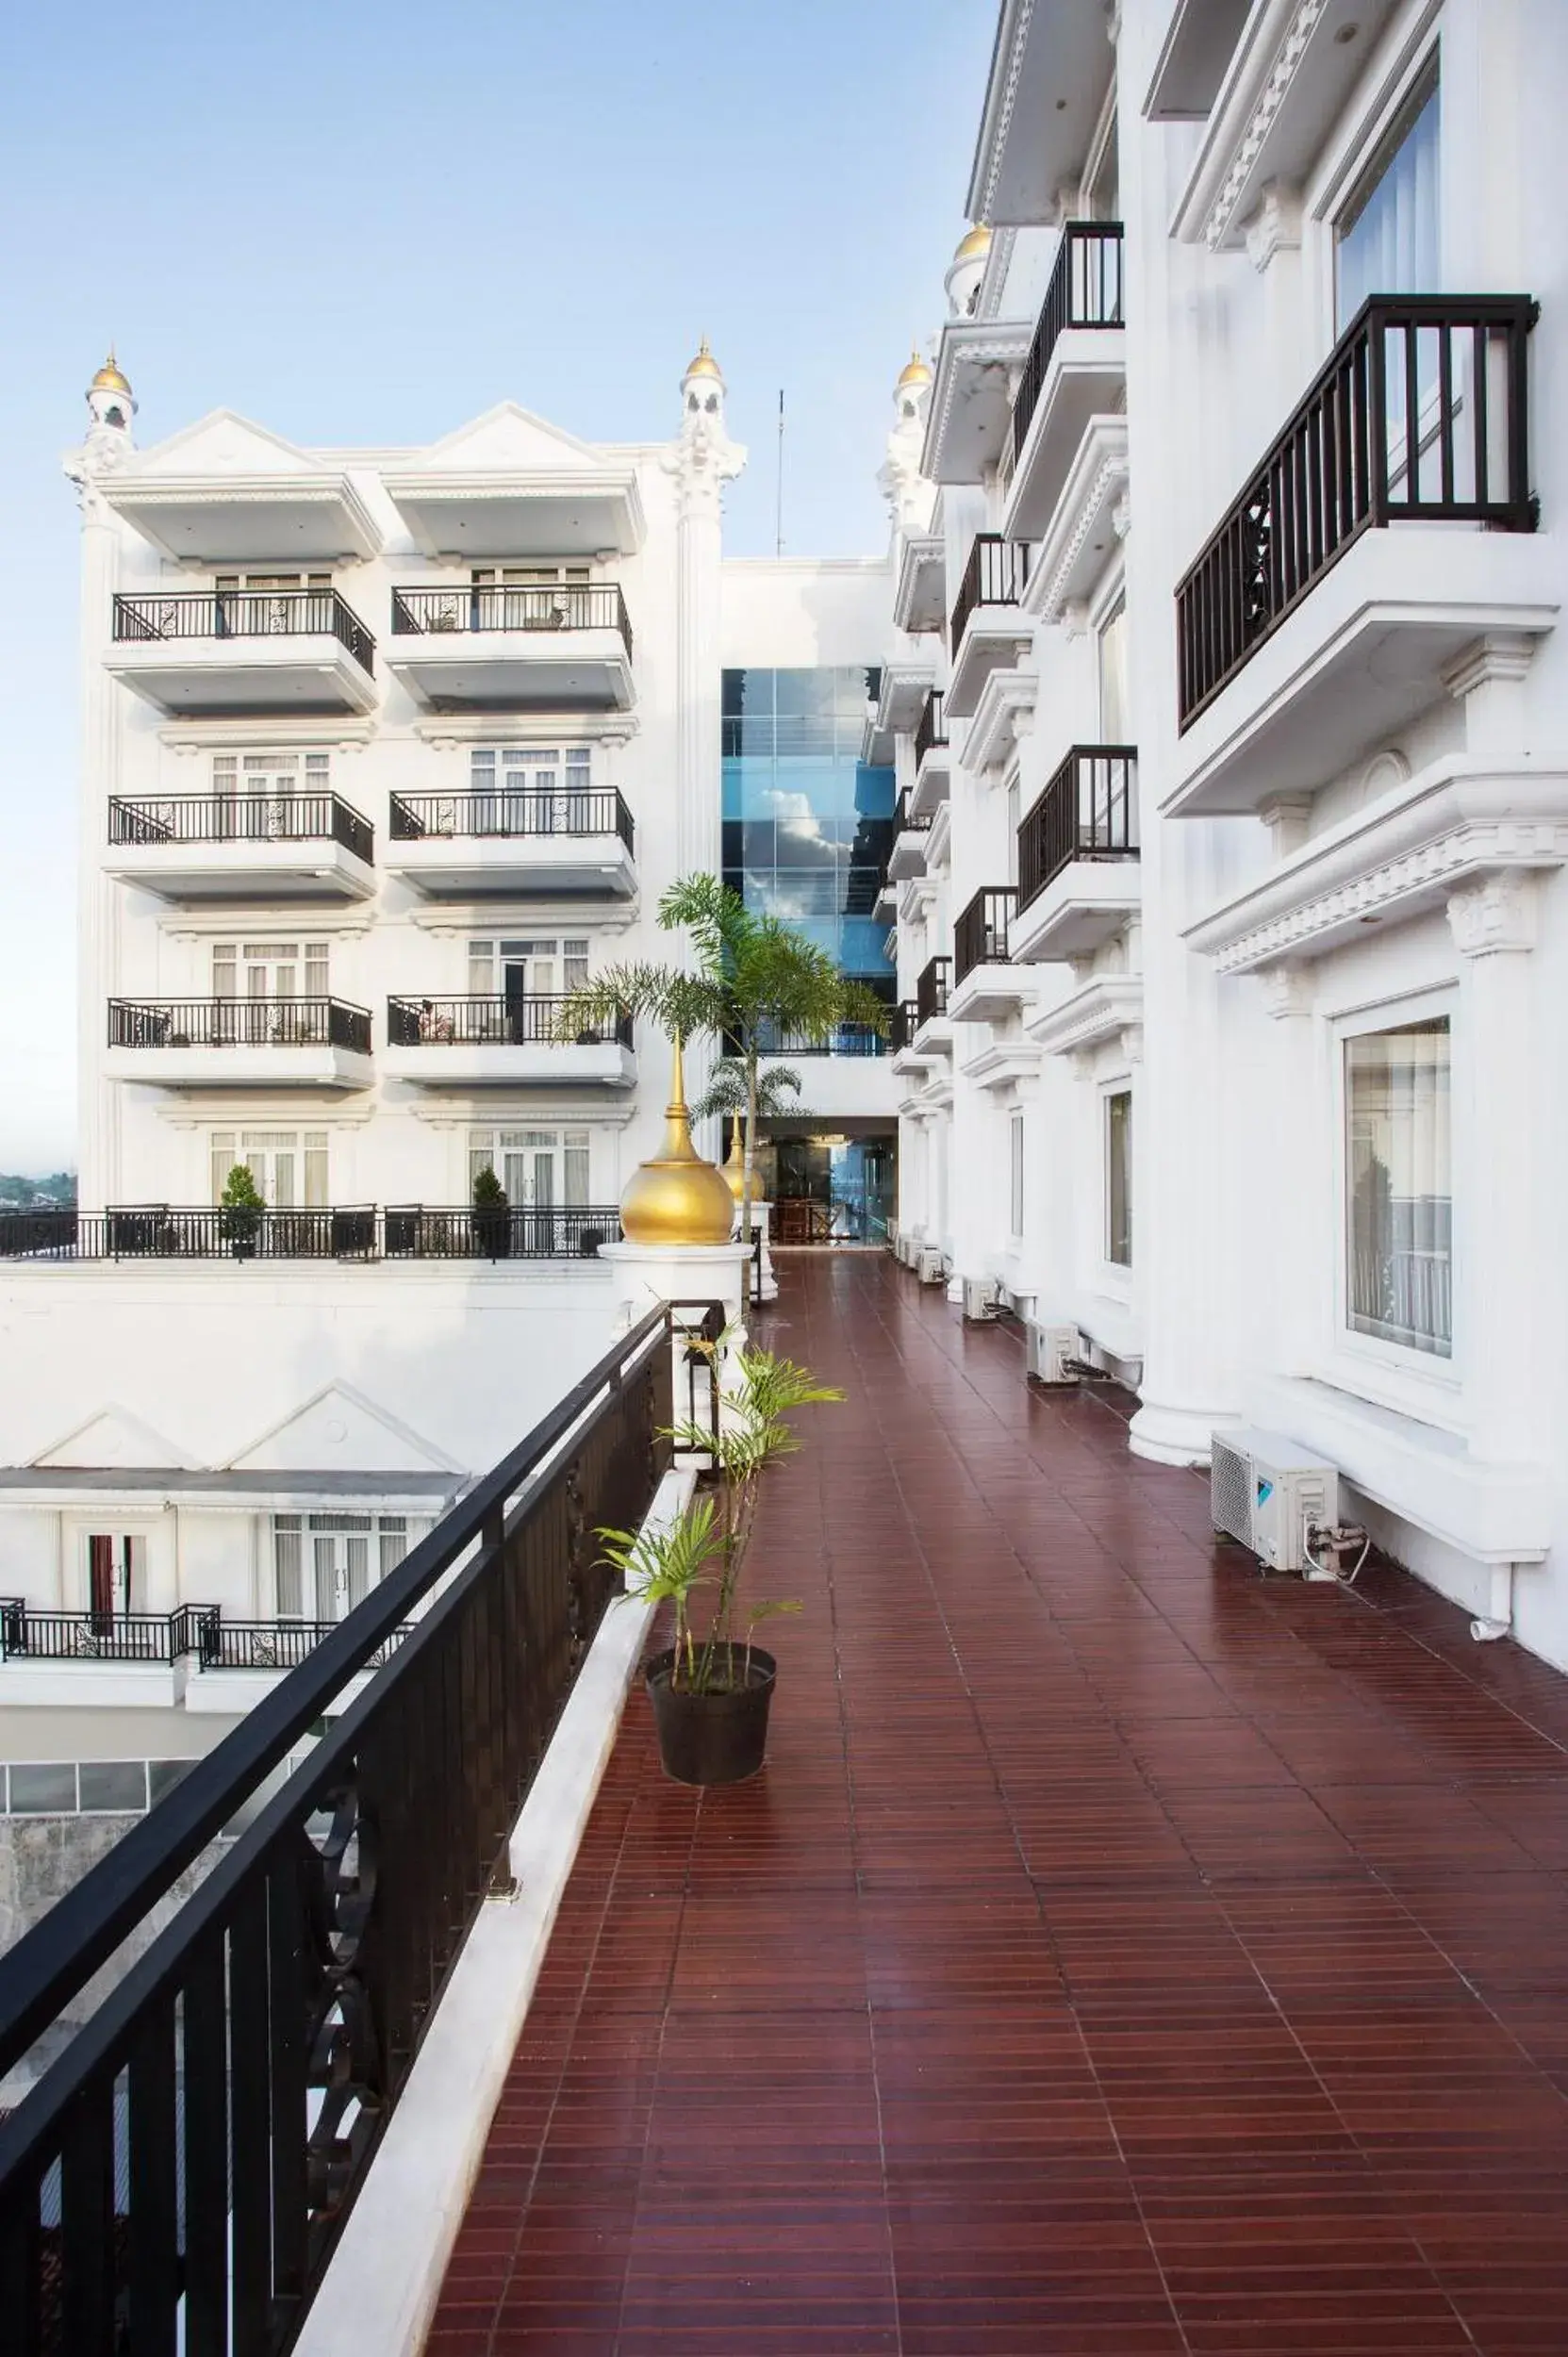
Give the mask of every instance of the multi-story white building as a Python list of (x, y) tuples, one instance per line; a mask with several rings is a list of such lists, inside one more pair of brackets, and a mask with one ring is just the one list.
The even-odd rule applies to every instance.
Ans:
[[(685, 371), (673, 439), (591, 447), (508, 403), (423, 450), (303, 450), (227, 411), (139, 450), (130, 385), (111, 359), (91, 384), (87, 441), (70, 458), (83, 525), (79, 1212), (8, 1221), (0, 1280), (0, 1757), (12, 1761), (162, 1759), (204, 1749), (272, 1673), (349, 1607), (470, 1478), (503, 1456), (606, 1344), (618, 1296), (597, 1245), (615, 1235), (621, 1187), (660, 1136), (669, 1049), (650, 1027), (557, 1034), (560, 997), (604, 962), (680, 953), (654, 919), (660, 894), (678, 874), (725, 868), (750, 888), (760, 854), (724, 832), (729, 783), (772, 847), (757, 898), (801, 910), (840, 949), (857, 890), (869, 909), (888, 818), (817, 820), (825, 781), (854, 806), (892, 782), (858, 761), (887, 603), (885, 563), (724, 562), (720, 497), (745, 457), (726, 434), (723, 378), (705, 343)], [(840, 1131), (894, 1131), (886, 1058), (822, 1057), (810, 1110)], [(266, 1209), (225, 1212), (219, 1199), (236, 1163), (249, 1166)], [(475, 1209), (472, 1182), (487, 1167), (503, 1181), (505, 1211)]]
[(901, 1245), (932, 1276), (996, 1290), (1137, 1385), (1131, 1448), (1165, 1462), (1204, 1462), (1213, 1430), (1243, 1420), (1328, 1460), (1378, 1541), (1488, 1624), (1568, 1664), (1568, 1491), (1556, 1441), (1568, 1414), (1568, 1256), (1555, 1205), (1568, 1122), (1568, 653), (1560, 626), (1567, 320), (1560, 240), (1568, 47), (1552, 0), (1004, 0), (949, 302), (930, 379), (916, 371), (907, 399), (924, 432), (897, 548), (888, 674), (912, 689), (897, 739), (901, 816), (883, 908), (897, 918), (900, 995)]

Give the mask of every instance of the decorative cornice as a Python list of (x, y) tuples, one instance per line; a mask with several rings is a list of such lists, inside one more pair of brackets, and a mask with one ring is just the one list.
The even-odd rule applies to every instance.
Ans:
[(1269, 133), (1291, 91), (1312, 34), (1329, 0), (1298, 0), (1255, 104), (1235, 147), (1204, 224), (1204, 240), (1212, 252), (1222, 245), (1238, 204)]
[(1026, 1017), (1025, 1029), (1047, 1055), (1081, 1055), (1136, 1032), (1138, 1036), (1131, 1061), (1140, 1060), (1144, 985), (1141, 976), (1096, 975), (1056, 1006)]
[[(1187, 930), (1183, 937), (1194, 950), (1212, 957), (1222, 973), (1251, 972), (1288, 957), (1310, 958), (1326, 954), (1368, 921), (1406, 921), (1445, 901), (1465, 880), (1568, 864), (1568, 768), (1523, 764), (1510, 770), (1485, 769), (1464, 756), (1449, 756), (1393, 790), (1381, 803), (1310, 842), (1259, 883)], [(1475, 927), (1468, 901), (1460, 922)]]
[(998, 68), (1001, 67), (1001, 86), (989, 139), (986, 168), (979, 206), (970, 206), (975, 218), (988, 223), (993, 217), (998, 181), (1015, 111), (1027, 50), (1035, 0), (1018, 0), (1011, 41), (1004, 67), (999, 55), (992, 66), (992, 83), (996, 83)]
[(100, 487), (110, 507), (135, 528), (162, 545), (152, 521), (170, 509), (262, 508), (285, 504), (340, 510), (345, 527), (343, 543), (332, 552), (345, 560), (358, 561), (378, 553), (382, 545), (381, 529), (350, 476), (315, 470), (259, 474), (213, 472), (189, 475), (153, 474), (134, 466), (100, 477)]
[(1011, 373), (1020, 368), (1027, 356), (1034, 331), (1032, 321), (998, 322), (959, 320), (947, 322), (941, 334), (920, 465), (922, 475), (936, 483), (942, 479), (942, 452), (958, 395), (960, 375), (971, 369), (1001, 371), (1003, 404), (1011, 404)]
[(1260, 274), (1266, 271), (1279, 252), (1298, 250), (1302, 242), (1302, 208), (1298, 192), (1272, 182), (1264, 190), (1262, 202), (1250, 218), (1245, 235), (1246, 249), (1249, 259)]
[(1115, 508), (1129, 483), (1128, 428), (1125, 416), (1106, 414), (1089, 420), (1050, 520), (1032, 563), (1021, 602), (1025, 611), (1052, 625), (1064, 619), (1083, 552), (1097, 528), (1107, 527), (1120, 542), (1126, 530), (1116, 528)]
[(1524, 953), (1534, 948), (1536, 936), (1536, 902), (1532, 877), (1514, 872), (1493, 875), (1450, 896), (1446, 905), (1446, 915), (1457, 948), (1465, 958), (1476, 959), (1500, 953)]
[(509, 744), (559, 746), (576, 742), (613, 745), (631, 740), (641, 725), (635, 712), (594, 713), (581, 712), (569, 714), (487, 714), (430, 717), (414, 720), (412, 735), (437, 750), (470, 744), (504, 746)]
[[(894, 597), (893, 617), (896, 627), (911, 635), (942, 629), (945, 618), (941, 611), (945, 583), (945, 549), (941, 536), (926, 534), (907, 536), (902, 541)], [(916, 620), (915, 611), (921, 593), (923, 576), (934, 570), (937, 580), (937, 618), (929, 623)]]
[(356, 752), (372, 741), (377, 733), (374, 717), (320, 716), (308, 718), (283, 714), (271, 717), (260, 715), (243, 719), (190, 719), (175, 721), (157, 730), (160, 744), (184, 755), (206, 749), (252, 749), (269, 750), (291, 747)]
[(1001, 668), (991, 672), (976, 702), (974, 714), (967, 726), (960, 754), (963, 766), (975, 776), (1003, 767), (1022, 739), (1032, 733), (1039, 686), (1037, 674), (1012, 668)]

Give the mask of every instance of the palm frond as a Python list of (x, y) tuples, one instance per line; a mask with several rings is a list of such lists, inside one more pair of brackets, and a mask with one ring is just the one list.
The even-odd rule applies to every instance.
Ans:
[[(748, 1113), (747, 1068), (738, 1059), (725, 1058), (714, 1065), (707, 1089), (692, 1108), (694, 1118)], [(783, 1113), (803, 1116), (807, 1111), (799, 1101), (802, 1086), (801, 1075), (789, 1066), (770, 1065), (757, 1074), (757, 1110), (760, 1117), (775, 1117)]]

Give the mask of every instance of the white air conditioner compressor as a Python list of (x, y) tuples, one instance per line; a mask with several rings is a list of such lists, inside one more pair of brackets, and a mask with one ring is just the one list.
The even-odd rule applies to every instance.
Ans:
[(1027, 1374), (1045, 1385), (1070, 1386), (1076, 1383), (1077, 1376), (1069, 1371), (1068, 1362), (1081, 1359), (1081, 1337), (1078, 1328), (1071, 1325), (1048, 1325), (1030, 1320), (1027, 1325)]
[(966, 1322), (987, 1323), (1000, 1313), (1004, 1306), (999, 1286), (995, 1280), (965, 1278), (963, 1282), (962, 1316)]
[(928, 1246), (922, 1246), (919, 1254), (917, 1274), (921, 1284), (936, 1284), (945, 1281), (946, 1268), (942, 1253), (937, 1249)]
[(1281, 1436), (1246, 1428), (1214, 1433), (1212, 1443), (1211, 1516), (1213, 1528), (1249, 1548), (1268, 1570), (1303, 1574), (1308, 1579), (1334, 1579), (1336, 1574), (1322, 1558), (1325, 1549), (1312, 1543), (1311, 1534), (1336, 1531), (1339, 1524), (1338, 1472)]

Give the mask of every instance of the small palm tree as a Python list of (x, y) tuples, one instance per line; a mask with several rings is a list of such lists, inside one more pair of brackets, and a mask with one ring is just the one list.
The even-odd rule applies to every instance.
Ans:
[[(884, 1034), (888, 1021), (886, 1005), (868, 986), (845, 977), (826, 951), (780, 919), (747, 909), (740, 896), (712, 874), (700, 872), (675, 882), (659, 900), (660, 927), (687, 933), (695, 952), (695, 967), (683, 968), (644, 962), (604, 969), (569, 995), (557, 1014), (557, 1035), (569, 1039), (584, 1025), (614, 1019), (624, 1012), (656, 1020), (680, 1048), (696, 1032), (712, 1032), (724, 1041), (740, 1078), (747, 1126), (739, 1231), (749, 1237), (758, 1117), (764, 1108), (762, 1061), (781, 1035), (820, 1045), (841, 1024), (855, 1024)], [(711, 1086), (701, 1111), (740, 1109), (726, 1096), (720, 1104)]]

